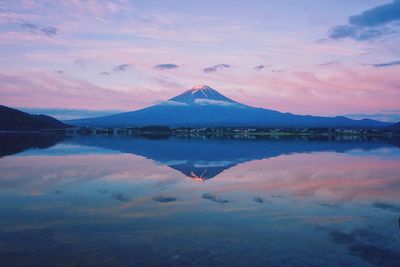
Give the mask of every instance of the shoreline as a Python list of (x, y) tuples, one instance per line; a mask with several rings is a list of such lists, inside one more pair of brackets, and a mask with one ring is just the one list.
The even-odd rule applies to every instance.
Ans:
[(370, 138), (378, 137), (389, 138), (400, 138), (400, 131), (396, 131), (385, 129), (368, 129), (326, 128), (259, 128), (232, 127), (200, 128), (171, 128), (163, 126), (164, 130), (158, 128), (153, 130), (148, 127), (138, 128), (110, 128), (88, 127), (57, 129), (27, 130), (0, 130), (0, 134), (64, 134), (68, 136), (75, 135), (126, 135), (148, 137), (198, 137), (215, 137), (220, 138), (243, 137), (265, 138), (283, 137), (324, 137), (328, 138), (341, 137), (347, 137)]

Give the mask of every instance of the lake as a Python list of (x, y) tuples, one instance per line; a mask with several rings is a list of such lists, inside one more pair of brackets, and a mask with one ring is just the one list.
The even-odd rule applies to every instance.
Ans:
[(73, 136), (30, 134), (0, 134), (0, 261), (2, 266), (400, 266), (400, 141), (388, 139), (336, 138), (209, 138), (205, 137), (150, 139), (128, 136)]

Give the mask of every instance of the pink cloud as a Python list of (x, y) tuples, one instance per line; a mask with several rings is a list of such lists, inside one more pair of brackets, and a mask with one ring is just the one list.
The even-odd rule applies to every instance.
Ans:
[[(24, 193), (34, 192), (39, 193), (47, 192), (59, 186), (77, 186), (90, 181), (94, 184), (99, 181), (104, 187), (104, 183), (128, 183), (134, 185), (140, 184), (146, 193), (139, 199), (139, 203), (151, 202), (151, 197), (159, 193), (159, 187), (166, 183), (172, 182), (180, 183), (184, 182), (184, 186), (170, 187), (169, 194), (185, 199), (186, 208), (191, 209), (195, 206), (200, 204), (202, 193), (209, 191), (217, 195), (230, 196), (235, 196), (237, 205), (248, 203), (252, 196), (258, 195), (273, 201), (271, 195), (277, 195), (306, 204), (310, 201), (314, 204), (323, 202), (336, 204), (361, 203), (370, 203), (375, 201), (400, 200), (398, 192), (400, 166), (397, 158), (385, 158), (370, 156), (360, 156), (331, 153), (317, 153), (315, 154), (298, 154), (282, 156), (261, 160), (256, 160), (232, 167), (211, 180), (201, 183), (190, 182), (186, 176), (166, 166), (156, 164), (145, 158), (130, 154), (100, 154), (51, 156), (43, 155), (21, 155), (17, 157), (6, 157), (2, 159), (2, 175), (0, 182), (4, 188), (10, 188), (17, 192)], [(131, 205), (137, 205), (136, 199)]]
[(103, 109), (107, 107), (111, 107), (129, 109), (136, 101), (133, 93), (120, 92), (97, 86), (87, 82), (66, 77), (61, 77), (41, 72), (30, 72), (17, 75), (0, 74), (0, 97), (2, 100), (2, 104), (13, 106), (40, 107), (65, 107), (74, 108)]
[(219, 76), (218, 83), (225, 83), (227, 90), (243, 89), (232, 95), (235, 99), (246, 103), (246, 104), (296, 113), (328, 115), (341, 114), (357, 111), (367, 112), (372, 111), (380, 111), (386, 109), (395, 109), (399, 107), (400, 97), (398, 67), (379, 69), (371, 67), (340, 65), (333, 65), (328, 68), (311, 68), (301, 69), (297, 68), (280, 73), (265, 72), (261, 74), (239, 76), (234, 73), (224, 73)]
[(281, 194), (287, 197), (310, 199), (317, 201), (325, 200), (331, 202), (368, 201), (391, 199), (400, 199), (396, 185), (399, 183), (397, 159), (381, 159), (374, 157), (364, 157), (325, 153), (307, 154), (283, 156), (270, 159), (249, 162), (232, 168), (218, 176), (213, 186), (216, 192), (257, 192), (263, 195)]
[[(136, 109), (173, 96), (196, 84), (205, 83), (240, 102), (250, 105), (302, 114), (329, 115), (378, 112), (384, 109), (398, 109), (400, 100), (398, 86), (400, 80), (397, 76), (398, 68), (373, 68), (354, 63), (361, 51), (373, 50), (376, 58), (381, 51), (398, 51), (388, 44), (378, 46), (375, 50), (366, 44), (325, 41), (321, 42), (310, 41), (310, 37), (293, 30), (288, 34), (276, 29), (255, 29), (253, 24), (230, 20), (222, 16), (196, 15), (170, 11), (158, 12), (139, 5), (134, 7), (129, 1), (90, 0), (86, 1), (25, 1), (10, 1), (9, 11), (5, 10), (0, 11), (0, 23), (13, 24), (5, 27), (0, 39), (2, 49), (0, 63), (7, 68), (7, 74), (21, 78), (2, 84), (2, 96), (8, 95), (4, 101), (14, 104), (20, 102), (27, 106), (56, 104), (60, 107), (100, 107), (110, 109)], [(54, 38), (29, 33), (18, 27), (24, 21), (42, 26), (52, 25), (59, 30)], [(112, 76), (98, 78), (98, 73), (111, 71), (113, 66), (129, 63), (132, 67), (131, 77), (127, 75), (116, 78)], [(178, 64), (180, 68), (161, 76), (152, 67), (164, 62)], [(232, 67), (223, 72), (218, 72), (208, 75), (201, 74), (201, 69), (224, 62)], [(36, 70), (50, 72), (57, 70), (65, 70), (69, 77), (53, 77), (31, 72)], [(92, 62), (84, 71), (71, 63), (78, 58)], [(271, 67), (255, 72), (253, 66), (267, 63)], [(340, 63), (321, 67), (317, 64), (331, 61)], [(36, 90), (28, 91), (24, 83), (28, 83)], [(78, 87), (83, 89), (81, 99), (77, 95)], [(29, 72), (23, 75), (18, 74), (24, 71)], [(50, 90), (51, 86), (58, 90)]]

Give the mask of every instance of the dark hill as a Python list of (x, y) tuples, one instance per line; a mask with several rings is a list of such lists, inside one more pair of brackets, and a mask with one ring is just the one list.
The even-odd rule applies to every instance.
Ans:
[(52, 129), (62, 129), (66, 128), (70, 126), (52, 117), (44, 115), (34, 115), (20, 111), (19, 110), (0, 105), (0, 130), (29, 130)]

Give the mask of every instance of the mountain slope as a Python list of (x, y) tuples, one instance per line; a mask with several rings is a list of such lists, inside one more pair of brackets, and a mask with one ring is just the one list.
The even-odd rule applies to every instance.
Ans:
[(70, 127), (66, 124), (52, 117), (44, 115), (33, 115), (15, 109), (0, 105), (0, 130), (28, 130), (51, 129), (60, 129)]
[(400, 122), (399, 122), (397, 123), (396, 123), (393, 125), (391, 126), (394, 128), (400, 129)]
[(395, 130), (396, 131), (400, 131), (400, 122), (393, 124), (389, 126), (388, 125), (388, 129)]
[(249, 106), (239, 103), (224, 96), (212, 88), (204, 86), (197, 86), (187, 91), (160, 104), (151, 106), (140, 110), (101, 117), (68, 121), (68, 123), (78, 126), (106, 126), (119, 127), (153, 125), (164, 125), (173, 127), (184, 126), (198, 127), (203, 126), (239, 126), (282, 127), (377, 127), (386, 126), (387, 123), (371, 120), (354, 120), (344, 117), (325, 117), (296, 115), (289, 113), (282, 113), (277, 111)]

